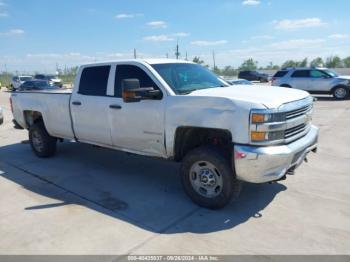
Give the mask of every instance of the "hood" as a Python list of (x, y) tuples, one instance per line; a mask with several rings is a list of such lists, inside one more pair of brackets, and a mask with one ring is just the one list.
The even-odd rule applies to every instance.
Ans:
[(338, 76), (337, 78), (339, 79), (350, 80), (350, 76)]
[(200, 96), (221, 97), (228, 98), (234, 100), (239, 100), (258, 104), (262, 104), (269, 109), (276, 108), (283, 104), (303, 99), (309, 96), (309, 93), (299, 90), (288, 88), (270, 86), (248, 85), (236, 85), (234, 86), (225, 87), (219, 88), (211, 88), (207, 89), (197, 90), (189, 94), (189, 96)]

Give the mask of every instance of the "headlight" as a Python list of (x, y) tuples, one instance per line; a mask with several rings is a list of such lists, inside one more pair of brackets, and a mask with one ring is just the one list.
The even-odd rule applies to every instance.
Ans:
[(286, 114), (284, 113), (276, 112), (270, 113), (266, 111), (262, 112), (258, 110), (254, 110), (251, 112), (250, 127), (250, 138), (251, 142), (256, 143), (266, 143), (274, 141), (283, 140), (284, 138), (284, 130), (262, 130), (258, 127), (264, 126), (274, 127), (280, 127), (284, 125), (286, 120)]
[(286, 120), (286, 116), (285, 113), (258, 113), (252, 112), (251, 117), (251, 123), (254, 124), (267, 123), (278, 122), (282, 122)]

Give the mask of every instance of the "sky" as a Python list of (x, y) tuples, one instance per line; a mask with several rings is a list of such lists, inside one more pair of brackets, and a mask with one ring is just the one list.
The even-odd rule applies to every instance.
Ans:
[(208, 64), (213, 65), (212, 53), (215, 52), (216, 64), (220, 67), (228, 65), (238, 67), (245, 59), (252, 58), (259, 62), (259, 66), (264, 66), (270, 63), (280, 64), (289, 59), (300, 60), (306, 57), (310, 59), (320, 56), (338, 55), (342, 57), (350, 56), (350, 0), (344, 0), (210, 0), (53, 0), (0, 0), (0, 71), (23, 72), (54, 72), (57, 66), (63, 68), (91, 62), (132, 58), (134, 47), (139, 58), (154, 58), (165, 57), (174, 58), (176, 42), (179, 42), (181, 58), (198, 56)]

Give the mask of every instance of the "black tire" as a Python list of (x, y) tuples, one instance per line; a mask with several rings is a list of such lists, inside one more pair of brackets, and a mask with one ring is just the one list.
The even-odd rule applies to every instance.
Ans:
[(333, 89), (333, 97), (338, 100), (343, 100), (349, 96), (349, 91), (347, 87), (343, 86), (338, 86)]
[[(38, 122), (31, 126), (29, 130), (29, 139), (31, 147), (33, 151), (38, 157), (43, 158), (47, 158), (52, 156), (55, 155), (56, 151), (57, 138), (50, 136), (47, 131), (43, 122)], [(40, 144), (38, 143), (38, 139), (40, 140)]]
[[(203, 146), (190, 151), (183, 160), (181, 171), (181, 178), (184, 189), (193, 202), (202, 207), (212, 209), (217, 209), (222, 208), (239, 196), (241, 189), (241, 182), (236, 179), (231, 163), (230, 157), (226, 152), (214, 147), (207, 146)], [(208, 162), (215, 166), (215, 170), (217, 174), (220, 174), (222, 183), (221, 190), (217, 196), (211, 197), (206, 197), (197, 192), (193, 185), (191, 180), (193, 175), (191, 172), (192, 167), (200, 162)]]

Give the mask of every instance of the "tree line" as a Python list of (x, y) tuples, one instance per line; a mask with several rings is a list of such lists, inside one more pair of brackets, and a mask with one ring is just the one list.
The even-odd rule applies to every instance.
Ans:
[[(245, 60), (237, 69), (232, 66), (226, 66), (222, 68), (215, 67), (210, 69), (218, 75), (233, 76), (238, 75), (238, 71), (249, 70), (278, 70), (282, 68), (293, 67), (316, 67), (339, 68), (350, 68), (350, 56), (342, 59), (338, 56), (330, 56), (323, 59), (322, 57), (318, 57), (314, 59), (309, 62), (308, 58), (303, 58), (305, 59), (299, 61), (297, 60), (288, 60), (281, 64), (282, 65), (277, 65), (270, 62), (267, 66), (263, 67), (259, 66), (259, 62), (251, 58)], [(209, 66), (200, 57), (196, 56), (193, 60), (193, 62), (200, 64), (209, 68)]]

